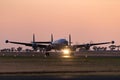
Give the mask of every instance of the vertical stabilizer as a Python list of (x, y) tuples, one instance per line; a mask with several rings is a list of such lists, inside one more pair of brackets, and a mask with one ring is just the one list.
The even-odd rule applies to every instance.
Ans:
[(35, 34), (33, 34), (33, 42), (35, 42)]
[(71, 47), (71, 34), (69, 34), (69, 44)]
[(53, 41), (53, 34), (51, 34), (51, 44)]

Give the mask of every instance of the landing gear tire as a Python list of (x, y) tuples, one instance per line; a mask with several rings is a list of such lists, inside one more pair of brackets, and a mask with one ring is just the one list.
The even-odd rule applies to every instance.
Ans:
[(50, 55), (48, 52), (44, 54), (47, 56), (51, 56)]

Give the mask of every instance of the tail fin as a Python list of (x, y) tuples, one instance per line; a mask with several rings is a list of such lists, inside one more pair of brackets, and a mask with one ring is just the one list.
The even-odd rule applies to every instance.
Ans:
[(70, 47), (72, 42), (71, 41), (71, 34), (69, 34), (69, 43)]
[(33, 42), (35, 42), (35, 34), (33, 34)]
[(51, 34), (51, 42), (53, 42), (53, 34)]

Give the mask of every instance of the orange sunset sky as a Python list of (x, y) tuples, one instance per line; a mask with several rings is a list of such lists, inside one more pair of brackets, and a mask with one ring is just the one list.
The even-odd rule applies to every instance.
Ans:
[(13, 41), (27, 42), (31, 42), (32, 40), (32, 34), (35, 33), (36, 35), (36, 40), (39, 41), (49, 41), (50, 39), (50, 34), (53, 33), (54, 35), (54, 39), (63, 38), (68, 38), (68, 34), (72, 34), (72, 41), (74, 44), (77, 43), (89, 43), (90, 41), (97, 42), (101, 42), (115, 40), (117, 45), (120, 45), (120, 0), (0, 0), (0, 49), (6, 47), (13, 47), (16, 45), (10, 44), (5, 44), (5, 40), (7, 39)]

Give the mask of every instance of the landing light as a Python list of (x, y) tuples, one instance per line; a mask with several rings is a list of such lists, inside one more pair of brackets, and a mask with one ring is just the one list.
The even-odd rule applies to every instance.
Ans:
[(63, 54), (67, 54), (65, 55), (70, 54), (70, 50), (68, 49), (64, 49), (62, 50)]

